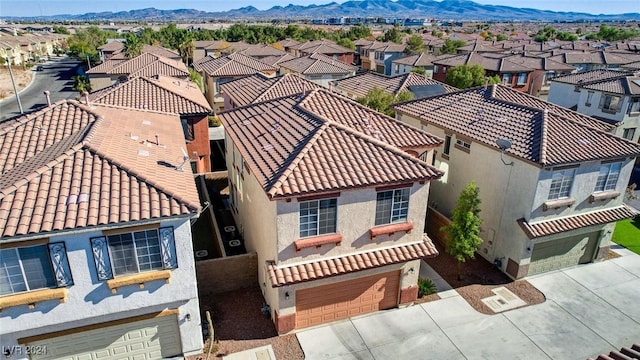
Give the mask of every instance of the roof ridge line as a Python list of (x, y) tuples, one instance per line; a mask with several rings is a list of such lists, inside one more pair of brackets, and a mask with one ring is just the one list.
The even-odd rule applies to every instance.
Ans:
[(544, 109), (543, 114), (542, 112), (541, 130), (540, 149), (539, 160), (542, 166), (547, 166), (547, 145), (548, 128), (547, 130), (548, 114), (549, 114), (548, 109)]
[(87, 143), (82, 145), (86, 148), (86, 150), (95, 154), (103, 159), (108, 162), (114, 165), (141, 180), (145, 183), (156, 188), (180, 202), (186, 205), (193, 210), (198, 209), (201, 205), (195, 206), (181, 196), (167, 190), (156, 182), (145, 177), (141, 175), (130, 167), (119, 161), (108, 156), (104, 153), (93, 147), (91, 143)]
[[(173, 79), (172, 84), (175, 81), (182, 82), (186, 83), (187, 88), (191, 84), (195, 85), (197, 90), (197, 84), (193, 83), (189, 80), (183, 80), (166, 75), (162, 75), (158, 74), (158, 80), (156, 81), (150, 77), (143, 76), (139, 76), (134, 79), (141, 78), (148, 83), (158, 87), (167, 91), (181, 98), (201, 107), (204, 107), (204, 105), (199, 103), (192, 100), (188, 97), (173, 90), (161, 83), (160, 76), (164, 76)], [(205, 99), (205, 103), (210, 107), (210, 106)], [(179, 84), (175, 86), (180, 86)]]

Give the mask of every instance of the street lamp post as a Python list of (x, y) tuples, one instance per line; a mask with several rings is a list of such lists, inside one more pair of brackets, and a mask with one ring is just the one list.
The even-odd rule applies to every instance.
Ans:
[(9, 72), (13, 87), (14, 91), (16, 97), (20, 112), (22, 114), (24, 113), (22, 105), (20, 99), (19, 94), (17, 90), (15, 82), (12, 71), (11, 64), (9, 58), (10, 57), (6, 57), (7, 64), (8, 66)]

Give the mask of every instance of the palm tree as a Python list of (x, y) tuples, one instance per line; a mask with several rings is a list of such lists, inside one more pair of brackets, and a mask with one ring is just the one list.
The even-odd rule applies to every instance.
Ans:
[(193, 58), (193, 54), (195, 49), (195, 45), (192, 39), (188, 38), (187, 38), (180, 44), (179, 48), (179, 52), (181, 56), (183, 61), (186, 65), (190, 64)]
[(132, 34), (127, 34), (126, 41), (124, 45), (124, 51), (125, 55), (129, 58), (133, 58), (140, 55), (142, 51), (142, 43), (138, 37)]

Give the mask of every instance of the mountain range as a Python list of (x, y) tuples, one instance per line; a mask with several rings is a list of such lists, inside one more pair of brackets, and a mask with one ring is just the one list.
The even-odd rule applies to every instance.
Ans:
[(598, 20), (602, 21), (617, 20), (640, 20), (640, 13), (629, 13), (612, 15), (594, 14), (575, 12), (561, 12), (504, 6), (478, 4), (469, 0), (445, 0), (441, 1), (427, 0), (352, 0), (342, 3), (332, 2), (328, 4), (303, 6), (299, 5), (275, 6), (265, 11), (249, 6), (222, 12), (208, 12), (191, 9), (163, 10), (152, 8), (118, 12), (87, 13), (79, 15), (66, 14), (41, 17), (5, 17), (5, 19), (27, 20), (108, 21), (124, 21), (128, 20), (151, 21), (181, 21), (211, 19), (313, 19), (333, 17), (383, 17), (406, 18), (434, 18), (442, 20), (476, 20), (521, 21), (534, 20), (553, 21)]

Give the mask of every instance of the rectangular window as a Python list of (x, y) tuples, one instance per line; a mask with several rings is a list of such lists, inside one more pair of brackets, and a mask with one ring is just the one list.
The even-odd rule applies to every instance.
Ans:
[(623, 130), (623, 138), (627, 139), (628, 140), (633, 140), (633, 137), (634, 139), (636, 129), (634, 128), (628, 128)]
[(611, 163), (607, 164), (603, 164), (601, 165), (598, 177), (595, 188), (596, 192), (600, 191), (613, 190), (615, 189), (617, 184), (621, 169), (622, 163)]
[(527, 81), (527, 73), (520, 73), (518, 76), (517, 81), (517, 85), (525, 85)]
[(113, 235), (107, 237), (110, 256), (112, 263), (112, 268), (115, 276), (154, 270), (163, 268), (158, 229), (142, 231)]
[(337, 199), (333, 199), (317, 200), (300, 203), (299, 217), (300, 221), (300, 237), (306, 237), (332, 233), (336, 233), (337, 213)]
[(592, 97), (594, 93), (593, 91), (588, 91), (586, 100), (585, 105), (586, 106), (588, 107), (592, 105), (591, 104)]
[(463, 147), (461, 148), (467, 149), (471, 149), (471, 143), (469, 143), (465, 141), (458, 139), (456, 139), (456, 146)]
[(640, 98), (632, 98), (629, 107), (629, 113), (635, 113), (640, 112)]
[(552, 200), (559, 199), (568, 198), (570, 194), (574, 176), (575, 172), (575, 169), (566, 169), (564, 170), (559, 170), (554, 172), (552, 176), (552, 182), (550, 188), (549, 195), (548, 199)]
[(444, 155), (448, 155), (450, 154), (451, 140), (451, 136), (446, 134), (445, 139), (443, 153)]
[(54, 276), (48, 250), (46, 245), (40, 245), (29, 247), (4, 249), (0, 250), (0, 295), (4, 295), (44, 288), (51, 288), (57, 286)]
[(195, 139), (194, 130), (194, 126), (193, 122), (186, 118), (182, 118), (180, 119), (182, 127), (185, 140), (185, 141), (189, 142), (194, 140)]
[(434, 73), (438, 73), (438, 65), (434, 65), (433, 67), (433, 71)]
[(601, 105), (600, 107), (603, 111), (610, 112), (617, 112), (621, 97), (617, 96), (609, 95), (604, 95), (601, 101)]
[(512, 74), (508, 73), (504, 73), (502, 77), (502, 81), (503, 85), (511, 85), (512, 81)]
[(409, 187), (403, 189), (399, 189), (381, 192), (377, 193), (376, 211), (375, 218), (375, 225), (380, 225), (399, 222), (406, 222), (408, 217), (408, 210), (410, 191)]

